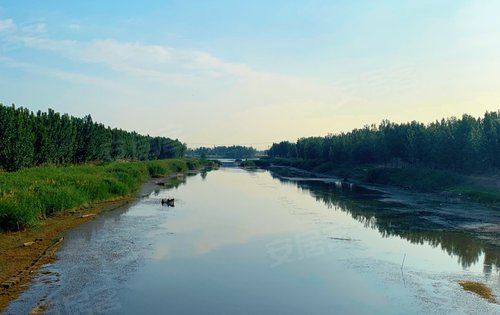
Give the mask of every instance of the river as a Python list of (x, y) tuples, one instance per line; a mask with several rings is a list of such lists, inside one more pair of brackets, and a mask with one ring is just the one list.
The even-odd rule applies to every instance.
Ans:
[[(500, 248), (494, 241), (498, 234), (479, 234), (463, 229), (448, 228), (428, 210), (436, 201), (406, 205), (385, 193), (313, 178), (284, 178), (265, 170), (249, 171), (237, 168), (224, 167), (219, 170), (187, 177), (185, 181), (155, 191), (120, 209), (103, 213), (95, 219), (65, 233), (65, 239), (54, 262), (43, 267), (25, 292), (6, 309), (6, 314), (26, 314), (37, 305), (45, 305), (47, 314), (420, 314), (499, 314), (500, 307), (463, 290), (457, 283), (462, 280), (482, 281), (500, 297)], [(176, 198), (175, 207), (162, 206), (160, 200), (169, 197)], [(407, 214), (420, 210), (419, 218), (428, 218), (424, 223)], [(467, 209), (481, 214), (482, 209)]]

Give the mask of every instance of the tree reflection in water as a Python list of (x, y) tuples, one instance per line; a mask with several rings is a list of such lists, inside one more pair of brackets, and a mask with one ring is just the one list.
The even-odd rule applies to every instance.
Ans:
[[(324, 203), (327, 207), (341, 210), (349, 214), (356, 220), (363, 223), (365, 227), (377, 230), (384, 237), (398, 236), (414, 244), (422, 244), (426, 243), (433, 247), (439, 247), (450, 255), (458, 257), (458, 262), (465, 268), (479, 262), (480, 257), (484, 254), (483, 269), (486, 276), (490, 275), (494, 269), (498, 271), (500, 264), (500, 248), (482, 239), (477, 235), (470, 232), (451, 227), (445, 221), (461, 219), (451, 215), (418, 209), (401, 203), (387, 201), (383, 201), (384, 193), (340, 182), (334, 183), (319, 181), (298, 181), (281, 177), (271, 171), (273, 178), (277, 178), (280, 182), (295, 185), (300, 189), (307, 192), (318, 201)], [(439, 215), (441, 220), (429, 220), (428, 218), (435, 218)]]

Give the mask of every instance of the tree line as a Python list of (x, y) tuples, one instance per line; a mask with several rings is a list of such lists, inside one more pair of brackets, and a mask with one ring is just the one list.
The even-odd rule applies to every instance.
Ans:
[(324, 137), (308, 137), (298, 139), (295, 143), (286, 141), (274, 143), (267, 152), (270, 157), (293, 158), (312, 160), (322, 160), (342, 164), (398, 163), (423, 165), (432, 168), (448, 169), (467, 173), (500, 168), (500, 111), (495, 112), (486, 112), (483, 117), (477, 118), (465, 114), (460, 118), (454, 117), (433, 122), (428, 125), (414, 121), (407, 123), (393, 123), (387, 120), (382, 121), (379, 125), (371, 125), (345, 133), (331, 134)]
[(186, 154), (189, 156), (212, 156), (230, 158), (249, 158), (253, 157), (257, 154), (257, 150), (252, 147), (240, 146), (234, 145), (236, 146), (216, 146), (212, 148), (205, 147), (201, 147), (194, 149), (188, 149)]
[(28, 167), (45, 164), (57, 164), (80, 163), (93, 161), (132, 160), (152, 160), (169, 158), (182, 157), (186, 150), (186, 146), (178, 140), (161, 137), (153, 137), (141, 135), (135, 132), (130, 132), (119, 129), (107, 127), (102, 124), (93, 121), (90, 115), (80, 118), (58, 113), (51, 109), (46, 112), (38, 111), (36, 114), (23, 107), (17, 108), (13, 105), (9, 107), (0, 104), (0, 168), (9, 171), (14, 171), (24, 167)]

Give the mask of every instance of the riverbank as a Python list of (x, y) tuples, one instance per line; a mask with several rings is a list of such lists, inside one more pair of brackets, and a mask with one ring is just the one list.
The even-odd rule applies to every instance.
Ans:
[(60, 243), (61, 234), (65, 231), (90, 220), (103, 211), (107, 211), (120, 207), (151, 190), (154, 180), (148, 185), (143, 185), (150, 177), (158, 178), (211, 166), (210, 162), (191, 159), (174, 159), (166, 160), (135, 162), (116, 162), (99, 165), (81, 165), (62, 167), (39, 167), (12, 173), (0, 173), (0, 216), (3, 223), (10, 222), (0, 234), (0, 249), (2, 253), (0, 259), (0, 310), (5, 308), (8, 302), (20, 294), (37, 269), (44, 264), (51, 261)]
[(43, 264), (50, 262), (54, 259), (54, 254), (61, 243), (59, 241), (63, 232), (85, 222), (91, 220), (102, 211), (107, 211), (124, 205), (132, 200), (132, 197), (125, 197), (121, 199), (97, 204), (90, 208), (81, 210), (71, 213), (63, 214), (50, 217), (44, 220), (37, 226), (21, 232), (2, 232), (0, 235), (0, 249), (3, 253), (0, 257), (0, 302), (0, 310), (3, 310), (11, 300), (15, 299), (18, 295), (24, 291), (26, 284), (30, 282), (31, 278)]
[(112, 200), (126, 196), (134, 192), (150, 177), (164, 176), (171, 173), (182, 172), (199, 168), (202, 164), (201, 160), (191, 159), (171, 159), (167, 160), (123, 162), (116, 162), (96, 164), (72, 165), (63, 167), (53, 166), (48, 166), (24, 169), (20, 171), (0, 174), (0, 230), (23, 230), (27, 228), (36, 226), (42, 220), (53, 215), (70, 212), (90, 207), (93, 203)]
[[(307, 313), (314, 304), (316, 314), (330, 314), (332, 309), (340, 309), (348, 313), (394, 313), (401, 309), (416, 314), (461, 312), (466, 313), (497, 314), (498, 307), (463, 289), (458, 282), (480, 282), (491, 288), (494, 295), (499, 296), (497, 271), (499, 249), (488, 246), (471, 232), (455, 233), (435, 223), (455, 224), (449, 217), (460, 207), (498, 225), (500, 214), (493, 221), (484, 207), (471, 208), (463, 203), (439, 205), (424, 194), (402, 190), (402, 194), (424, 199), (417, 207), (407, 207), (393, 201), (398, 196), (360, 189), (358, 185), (338, 187), (331, 178), (304, 177), (308, 174), (283, 180), (268, 171), (249, 171), (233, 167), (227, 167), (204, 176), (190, 176), (174, 190), (161, 190), (136, 200), (131, 205), (101, 214), (93, 220), (68, 231), (55, 261), (42, 269), (29, 289), (6, 309), (7, 314), (26, 314), (35, 308), (46, 307), (48, 313), (68, 313), (72, 310), (80, 309), (95, 313), (157, 314), (164, 312), (192, 314), (204, 313), (230, 314), (235, 312), (288, 314)], [(176, 197), (175, 208), (161, 207), (160, 199)], [(448, 209), (439, 219), (434, 216), (435, 207)], [(235, 290), (235, 284), (246, 284), (245, 290)], [(304, 281), (304, 272), (310, 278), (318, 281)], [(284, 261), (282, 253), (284, 248), (289, 250)], [(220, 303), (220, 301), (238, 301), (237, 306), (233, 303)], [(374, 302), (366, 307), (366, 301)]]
[(444, 195), (451, 198), (463, 199), (489, 205), (500, 205), (500, 178), (498, 174), (476, 175), (466, 175), (444, 170), (436, 170), (423, 167), (410, 166), (402, 167), (390, 167), (378, 165), (339, 166), (330, 162), (294, 159), (268, 158), (257, 162), (257, 166), (265, 168), (269, 168), (273, 165), (291, 167), (311, 172), (320, 176), (332, 176), (351, 182), (356, 182), (366, 184), (377, 184), (393, 186), (416, 192), (435, 193)]

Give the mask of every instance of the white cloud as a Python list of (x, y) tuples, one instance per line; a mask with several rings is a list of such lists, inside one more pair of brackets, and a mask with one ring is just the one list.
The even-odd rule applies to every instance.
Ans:
[(33, 24), (25, 26), (22, 28), (22, 32), (26, 33), (27, 34), (43, 34), (47, 32), (47, 28), (45, 24), (43, 23), (35, 23), (37, 24)]
[(78, 31), (82, 28), (81, 27), (80, 25), (76, 23), (73, 23), (69, 25), (69, 28), (73, 30)]
[[(59, 39), (50, 36), (45, 25), (40, 23), (27, 27), (10, 20), (0, 20), (0, 31), (10, 30), (1, 34), (0, 45), (11, 44), (12, 49), (6, 50), (11, 59), (0, 58), (0, 63), (59, 80), (76, 83), (62, 93), (54, 82), (54, 90), (45, 92), (49, 104), (61, 94), (59, 101), (61, 107), (68, 103), (87, 109), (92, 104), (97, 117), (101, 113), (101, 121), (125, 128), (155, 135), (178, 135), (183, 141), (219, 143), (221, 138), (230, 143), (261, 142), (305, 135), (319, 135), (359, 127), (366, 123), (375, 123), (384, 118), (403, 121), (471, 112), (470, 104), (487, 104), (497, 98), (494, 83), (498, 82), (499, 64), (489, 64), (488, 68), (474, 59), (473, 68), (468, 69), (461, 58), (448, 63), (432, 59), (399, 60), (382, 58), (342, 60), (335, 63), (317, 66), (323, 68), (310, 70), (324, 75), (321, 82), (315, 79), (260, 70), (245, 63), (228, 62), (206, 51), (191, 50), (165, 45), (157, 45), (103, 38), (86, 41)], [(60, 69), (54, 69), (45, 64), (29, 64), (14, 53), (21, 48), (54, 55)], [(165, 121), (165, 117), (174, 117), (179, 126)], [(471, 101), (469, 95), (480, 95), (481, 99)], [(447, 111), (436, 113), (437, 105), (444, 107)], [(65, 64), (70, 64), (75, 71), (66, 69)], [(76, 24), (69, 27), (76, 30), (81, 26)], [(492, 55), (499, 49), (491, 49)], [(477, 110), (484, 111), (485, 105)], [(40, 102), (37, 95), (34, 102)]]
[[(173, 130), (164, 130), (163, 115), (172, 115), (181, 121), (189, 121), (189, 132), (184, 134), (180, 131), (174, 132), (187, 141), (196, 141), (205, 137), (207, 128), (211, 130), (212, 137), (206, 141), (215, 141), (225, 136), (230, 142), (238, 143), (238, 138), (250, 142), (255, 139), (243, 139), (242, 132), (269, 140), (273, 129), (284, 129), (279, 134), (282, 138), (286, 130), (296, 129), (292, 136), (304, 134), (304, 130), (314, 123), (316, 116), (306, 117), (302, 111), (314, 109), (321, 116), (332, 113), (336, 107), (332, 102), (336, 100), (352, 100), (352, 96), (340, 95), (341, 89), (323, 85), (298, 77), (257, 70), (248, 64), (227, 62), (207, 52), (201, 51), (180, 49), (163, 45), (152, 45), (135, 42), (122, 42), (111, 39), (101, 39), (90, 41), (56, 40), (44, 35), (19, 33), (14, 40), (31, 49), (48, 51), (80, 63), (101, 65), (117, 74), (116, 84), (128, 93), (126, 98), (122, 95), (114, 97), (113, 101), (128, 109), (114, 114), (114, 119), (119, 119), (123, 123), (133, 125), (148, 119), (151, 123), (147, 130), (141, 126), (132, 128), (147, 133), (170, 135)], [(50, 75), (80, 83), (91, 84), (100, 80), (79, 75), (51, 70)], [(251, 127), (258, 120), (263, 132), (252, 133)], [(222, 114), (231, 118), (220, 121), (221, 117), (212, 116)], [(135, 104), (139, 103), (146, 108), (138, 110)], [(242, 130), (227, 135), (227, 130)], [(151, 118), (151, 112), (163, 113)], [(324, 129), (314, 128), (315, 132), (320, 132)], [(296, 124), (301, 118), (304, 123)], [(199, 114), (192, 117), (192, 111)]]
[(0, 32), (2, 32), (8, 30), (12, 30), (16, 28), (16, 26), (14, 23), (12, 19), (6, 19), (4, 20), (0, 20)]
[(22, 68), (27, 69), (32, 68), (32, 65), (28, 63), (22, 62), (17, 61), (11, 58), (10, 58), (3, 56), (0, 55), (0, 64), (2, 64), (8, 67), (15, 68)]
[(262, 88), (268, 91), (273, 88), (277, 88), (276, 93), (281, 89), (285, 88), (287, 93), (295, 94), (298, 90), (303, 90), (315, 85), (300, 78), (262, 71), (258, 71), (246, 64), (226, 62), (206, 52), (193, 50), (186, 50), (160, 45), (148, 45), (136, 42), (121, 42), (111, 39), (102, 39), (85, 42), (70, 40), (55, 40), (43, 35), (35, 34), (25, 34), (19, 33), (13, 39), (27, 47), (47, 51), (52, 51), (72, 60), (85, 63), (101, 64), (117, 72), (123, 72), (136, 77), (151, 80), (164, 85), (175, 84), (198, 86), (216, 80), (229, 80), (233, 82), (243, 81), (249, 91)]
[(67, 81), (70, 81), (98, 86), (115, 87), (111, 81), (88, 75), (77, 73), (48, 68), (37, 65), (30, 63), (17, 61), (11, 58), (6, 57), (0, 55), (0, 64), (4, 65), (11, 68), (16, 68), (23, 69), (57, 78)]
[[(137, 42), (122, 42), (111, 39), (98, 39), (86, 42), (73, 40), (51, 39), (47, 34), (47, 28), (44, 23), (23, 26), (21, 30), (11, 34), (8, 40), (33, 49), (51, 51), (73, 60), (85, 63), (95, 63), (105, 65), (116, 71), (121, 71), (159, 81), (164, 83), (170, 79), (189, 78), (194, 79), (207, 78), (211, 79), (229, 77), (247, 79), (290, 81), (294, 81), (298, 79), (272, 73), (257, 71), (245, 64), (226, 62), (207, 52), (192, 50), (184, 50), (162, 45), (148, 45)], [(0, 29), (15, 28), (14, 22), (11, 19), (0, 21)], [(79, 29), (81, 25), (75, 24), (70, 24), (71, 29)]]
[[(81, 41), (49, 38), (45, 24), (40, 23), (26, 26), (10, 35), (6, 38), (13, 43), (33, 49), (53, 52), (68, 59), (81, 63), (100, 64), (118, 73), (126, 73), (130, 78), (145, 79), (150, 80), (162, 85), (184, 86), (194, 88), (198, 88), (224, 81), (226, 87), (240, 86), (240, 90), (232, 94), (261, 95), (272, 101), (283, 98), (297, 97), (301, 92), (318, 94), (317, 85), (301, 78), (257, 70), (246, 64), (223, 61), (210, 53), (202, 51), (180, 49), (163, 45), (153, 45), (136, 42), (122, 42), (112, 39), (98, 39), (90, 41)], [(13, 20), (7, 20), (4, 24), (14, 25)]]

